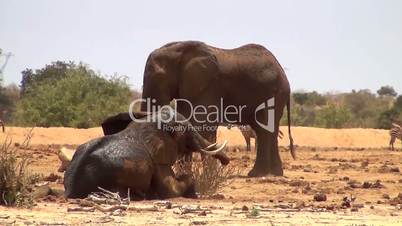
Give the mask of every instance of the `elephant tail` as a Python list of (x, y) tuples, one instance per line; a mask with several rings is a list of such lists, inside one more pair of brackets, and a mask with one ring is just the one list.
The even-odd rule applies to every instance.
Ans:
[(296, 159), (296, 155), (294, 146), (293, 141), (293, 139), (291, 133), (291, 121), (290, 104), (290, 96), (287, 102), (287, 109), (288, 125), (288, 130), (290, 145), (290, 151), (293, 158), (294, 159)]

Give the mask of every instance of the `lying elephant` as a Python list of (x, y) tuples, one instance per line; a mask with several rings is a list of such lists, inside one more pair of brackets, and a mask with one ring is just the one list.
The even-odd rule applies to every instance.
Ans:
[[(229, 159), (223, 152), (226, 142), (221, 145), (211, 144), (200, 135), (189, 122), (179, 122), (172, 120), (161, 120), (170, 118), (171, 114), (176, 114), (171, 111), (160, 111), (150, 115), (146, 113), (135, 113), (135, 118), (151, 117), (153, 122), (132, 122), (127, 112), (109, 118), (101, 125), (108, 135), (92, 140), (79, 146), (66, 170), (64, 180), (65, 198), (84, 198), (90, 193), (98, 190), (99, 187), (125, 194), (130, 187), (130, 193), (143, 198), (155, 195), (159, 198), (165, 198), (194, 195), (194, 185), (192, 177), (186, 174), (176, 178), (171, 166), (176, 162), (178, 156), (197, 151), (208, 155), (212, 155), (220, 160), (222, 164), (229, 164)], [(184, 119), (182, 115), (177, 113), (177, 119)], [(159, 122), (162, 127), (158, 129)]]

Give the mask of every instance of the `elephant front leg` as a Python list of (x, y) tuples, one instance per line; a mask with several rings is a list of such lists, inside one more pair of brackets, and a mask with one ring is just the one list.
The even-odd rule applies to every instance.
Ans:
[(190, 175), (184, 175), (178, 178), (176, 178), (173, 171), (170, 166), (166, 165), (157, 166), (157, 168), (155, 173), (154, 180), (155, 189), (160, 198), (164, 199), (169, 198), (184, 196), (185, 197), (195, 197), (194, 182)]

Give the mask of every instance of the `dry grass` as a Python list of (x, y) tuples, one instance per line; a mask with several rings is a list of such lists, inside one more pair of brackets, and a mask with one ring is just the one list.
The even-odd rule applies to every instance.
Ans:
[(177, 161), (174, 167), (174, 171), (178, 174), (183, 174), (183, 173), (192, 175), (195, 182), (195, 191), (201, 195), (209, 195), (213, 194), (217, 192), (223, 187), (227, 185), (228, 179), (240, 174), (239, 172), (240, 170), (233, 164), (228, 164), (227, 166), (223, 166), (218, 160), (213, 157), (207, 156), (202, 159), (194, 159), (194, 161), (190, 163), (189, 162)]
[[(17, 148), (12, 144), (12, 139), (7, 137), (3, 143), (0, 148), (0, 205), (12, 206), (25, 207), (31, 207), (33, 203), (32, 195), (30, 195), (31, 187), (32, 183), (34, 183), (36, 177), (28, 174), (27, 168), (30, 163), (30, 156), (26, 155), (17, 156)], [(30, 130), (21, 146), (25, 148), (29, 146), (30, 141), (32, 137), (32, 130)]]

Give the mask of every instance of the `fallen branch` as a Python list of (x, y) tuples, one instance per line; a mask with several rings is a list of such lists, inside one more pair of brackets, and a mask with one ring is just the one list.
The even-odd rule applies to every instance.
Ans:
[(139, 212), (146, 211), (155, 212), (164, 211), (160, 209), (155, 206), (141, 207), (131, 206), (127, 209), (130, 211), (135, 211)]
[(180, 207), (179, 206), (180, 214), (195, 213), (212, 213), (210, 209), (205, 208), (201, 208), (198, 204), (197, 206), (191, 205), (184, 205)]
[(99, 187), (97, 188), (103, 192), (104, 193), (98, 193), (101, 194), (107, 198), (114, 199), (120, 202), (121, 202), (121, 199), (118, 193), (114, 193), (105, 189), (101, 187)]
[(68, 207), (67, 211), (70, 212), (93, 212), (95, 211), (95, 207)]
[[(73, 203), (77, 204), (80, 207), (71, 207), (67, 209), (69, 212), (78, 211), (89, 212), (93, 212), (94, 210), (98, 210), (102, 212), (114, 212), (118, 210), (128, 211), (130, 203), (130, 190), (128, 189), (128, 199), (122, 199), (118, 193), (114, 193), (103, 188), (99, 187), (100, 192), (91, 193), (86, 199), (78, 200)], [(143, 210), (145, 209), (134, 208), (137, 210)], [(129, 209), (135, 209), (131, 208)], [(151, 210), (154, 211), (154, 209)]]
[(117, 210), (127, 210), (127, 206), (125, 205), (119, 205), (104, 207), (100, 205), (96, 204), (95, 203), (95, 208), (100, 211), (103, 212), (113, 212)]

